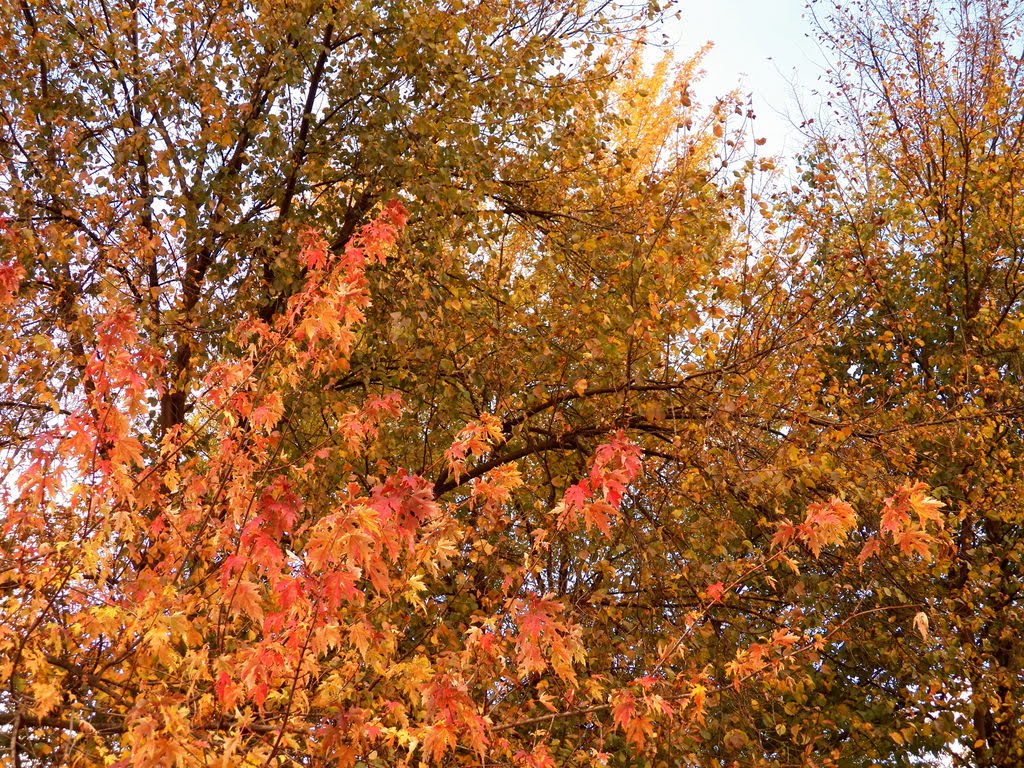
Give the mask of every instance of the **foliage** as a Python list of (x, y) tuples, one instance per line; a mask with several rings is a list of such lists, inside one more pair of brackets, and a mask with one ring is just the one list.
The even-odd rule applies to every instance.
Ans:
[[(0, 279), (3, 516), (0, 520), (0, 726), (11, 765), (667, 765), (896, 764), (957, 746), (973, 696), (1012, 710), (1013, 598), (998, 602), (1013, 577), (1016, 387), (1001, 383), (1019, 361), (1012, 234), (1014, 145), (980, 115), (977, 143), (959, 159), (985, 201), (948, 213), (967, 177), (949, 176), (950, 191), (901, 185), (923, 150), (898, 151), (887, 128), (956, 121), (958, 96), (931, 113), (893, 91), (864, 115), (866, 154), (821, 144), (802, 187), (772, 200), (755, 193), (774, 166), (748, 150), (751, 113), (733, 98), (699, 112), (688, 94), (700, 62), (644, 64), (643, 30), (659, 9), (565, 2), (189, 4), (126, 1), (5, 5), (0, 61), (3, 240)], [(977, 760), (1012, 760), (1013, 717), (991, 715)], [(1010, 85), (992, 75), (977, 108), (1008, 110)], [(973, 314), (949, 314), (961, 291), (978, 301)], [(1002, 152), (975, 175), (975, 146)], [(936, 95), (970, 79), (936, 72)], [(994, 638), (1007, 637), (1009, 657), (989, 656)], [(948, 248), (946, 260), (923, 257), (938, 242)]]
[[(1022, 147), (1021, 4), (959, 1), (897, 4), (867, 2), (862, 8), (836, 11), (826, 27), (832, 46), (843, 53), (835, 97), (845, 142), (818, 142), (806, 169), (807, 190), (794, 210), (816, 247), (821, 294), (832, 296), (831, 348), (822, 360), (833, 369), (827, 380), (829, 418), (864, 436), (858, 471), (905, 474), (942, 489), (956, 557), (932, 572), (879, 574), (894, 591), (937, 609), (929, 614), (927, 653), (903, 653), (888, 631), (863, 636), (873, 656), (871, 679), (879, 709), (902, 723), (890, 736), (900, 752), (967, 765), (1017, 765), (1022, 760), (1021, 699), (1020, 531), (1021, 295), (1019, 228)], [(839, 698), (857, 697), (864, 673), (851, 674)], [(863, 665), (854, 657), (843, 660), (852, 669)]]

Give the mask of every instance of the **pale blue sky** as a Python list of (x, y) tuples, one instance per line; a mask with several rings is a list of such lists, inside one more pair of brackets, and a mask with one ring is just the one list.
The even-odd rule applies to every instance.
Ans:
[(801, 142), (792, 122), (800, 123), (800, 111), (795, 90), (803, 107), (813, 113), (819, 101), (812, 92), (825, 88), (821, 80), (823, 56), (812, 32), (812, 22), (806, 17), (805, 0), (679, 0), (680, 18), (666, 27), (665, 31), (680, 57), (690, 55), (710, 40), (715, 45), (705, 59), (706, 76), (696, 89), (699, 100), (705, 104), (737, 87), (744, 93), (753, 93), (757, 134), (767, 139), (766, 149), (772, 154), (795, 150)]

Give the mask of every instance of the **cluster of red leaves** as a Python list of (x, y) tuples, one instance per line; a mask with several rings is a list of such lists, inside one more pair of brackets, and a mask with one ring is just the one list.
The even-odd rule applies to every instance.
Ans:
[(588, 476), (567, 488), (562, 503), (555, 509), (561, 527), (574, 526), (578, 518), (582, 517), (588, 527), (594, 527), (607, 536), (611, 531), (611, 525), (629, 483), (638, 477), (641, 471), (641, 453), (639, 447), (632, 443), (620, 432), (610, 442), (598, 447)]
[(804, 521), (798, 525), (783, 520), (773, 538), (773, 547), (783, 547), (797, 541), (807, 546), (816, 557), (820, 556), (823, 547), (842, 543), (857, 523), (856, 513), (850, 504), (838, 498), (833, 498), (827, 503), (814, 503), (808, 506)]

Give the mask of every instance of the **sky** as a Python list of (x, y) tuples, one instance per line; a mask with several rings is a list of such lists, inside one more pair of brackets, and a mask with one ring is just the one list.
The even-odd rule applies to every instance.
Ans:
[(707, 41), (715, 44), (704, 60), (705, 78), (694, 88), (699, 101), (705, 104), (738, 87), (743, 94), (752, 93), (756, 116), (755, 133), (767, 141), (765, 148), (771, 155), (796, 151), (801, 143), (798, 129), (801, 105), (812, 116), (819, 101), (814, 95), (815, 90), (824, 88), (822, 77), (824, 58), (812, 33), (812, 25), (805, 11), (805, 0), (679, 0), (680, 18), (669, 23), (664, 30), (678, 57), (683, 58), (693, 54)]

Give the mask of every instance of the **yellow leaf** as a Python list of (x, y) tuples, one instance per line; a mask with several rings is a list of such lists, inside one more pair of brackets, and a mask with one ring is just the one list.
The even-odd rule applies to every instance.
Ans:
[(53, 711), (61, 703), (61, 692), (59, 688), (48, 682), (36, 682), (31, 686), (35, 704), (34, 710), (36, 715), (43, 717)]
[(929, 620), (926, 614), (923, 611), (916, 614), (913, 620), (913, 626), (921, 635), (923, 640), (927, 642), (929, 631)]

